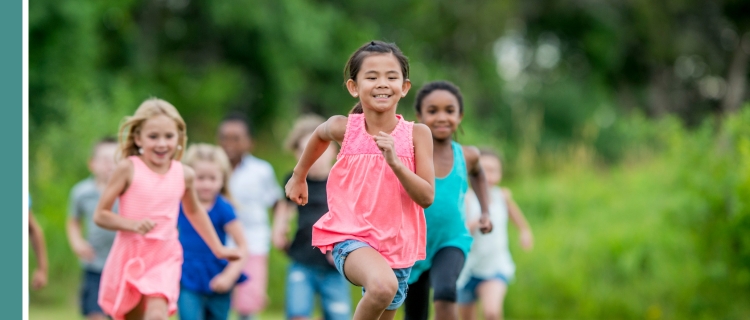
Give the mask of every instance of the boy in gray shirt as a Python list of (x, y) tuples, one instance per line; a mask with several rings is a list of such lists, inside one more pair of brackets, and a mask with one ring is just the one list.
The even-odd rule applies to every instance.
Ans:
[[(93, 221), (93, 215), (101, 194), (105, 187), (109, 178), (115, 167), (115, 157), (117, 149), (117, 141), (113, 138), (103, 138), (94, 145), (88, 166), (92, 176), (76, 184), (71, 191), (68, 212), (68, 218), (66, 226), (69, 242), (73, 251), (81, 261), (84, 270), (80, 295), (80, 305), (82, 314), (89, 320), (107, 319), (98, 303), (99, 287), (102, 270), (115, 237), (115, 232), (98, 227)], [(82, 226), (85, 222), (86, 238), (83, 237)], [(117, 202), (112, 211), (116, 212)]]

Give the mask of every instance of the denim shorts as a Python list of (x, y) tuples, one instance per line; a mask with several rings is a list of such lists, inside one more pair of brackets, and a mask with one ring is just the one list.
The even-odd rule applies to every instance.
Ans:
[(97, 314), (104, 314), (104, 313), (98, 303), (99, 290), (101, 277), (101, 272), (92, 271), (88, 270), (84, 270), (82, 278), (83, 280), (80, 291), (80, 307), (82, 315), (87, 316)]
[[(346, 257), (353, 251), (365, 247), (371, 247), (367, 243), (356, 240), (346, 240), (335, 244), (332, 253), (337, 270), (345, 277), (344, 268), (344, 264)], [(407, 282), (409, 278), (412, 267), (406, 268), (392, 269), (398, 281), (398, 289), (396, 294), (390, 305), (385, 310), (396, 310), (402, 305), (406, 297), (408, 290), (408, 286)], [(365, 295), (365, 288), (362, 288), (362, 294)]]
[(501, 274), (497, 274), (493, 276), (485, 278), (480, 278), (473, 276), (471, 276), (468, 282), (462, 287), (457, 289), (457, 303), (462, 304), (468, 304), (476, 302), (478, 300), (478, 296), (476, 290), (477, 287), (480, 283), (491, 280), (499, 280), (507, 285), (509, 282), (508, 277)]

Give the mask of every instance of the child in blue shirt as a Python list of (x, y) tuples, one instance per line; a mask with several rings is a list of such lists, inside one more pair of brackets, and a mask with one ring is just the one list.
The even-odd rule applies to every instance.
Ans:
[[(178, 220), (179, 239), (183, 247), (184, 258), (178, 303), (179, 316), (181, 320), (204, 319), (208, 320), (217, 319), (224, 320), (228, 318), (230, 306), (231, 292), (235, 285), (247, 279), (241, 270), (247, 256), (233, 262), (217, 259), (189, 222), (181, 208)], [(195, 170), (195, 187), (199, 200), (207, 211), (210, 219), (222, 243), (226, 245), (227, 233), (231, 236), (241, 252), (246, 253), (247, 249), (241, 226), (235, 215), (228, 189), (228, 180), (231, 170), (228, 158), (220, 147), (206, 144), (196, 144), (187, 149), (184, 163)]]

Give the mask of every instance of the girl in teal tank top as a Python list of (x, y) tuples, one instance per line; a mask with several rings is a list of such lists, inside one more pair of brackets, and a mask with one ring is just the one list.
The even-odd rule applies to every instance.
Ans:
[(458, 311), (456, 303), (457, 290), (456, 283), (472, 243), (472, 238), (465, 222), (465, 207), (464, 198), (470, 182), (479, 199), (482, 215), (480, 230), (485, 233), (490, 232), (492, 227), (488, 215), (488, 191), (485, 176), (479, 164), (479, 150), (471, 146), (463, 146), (456, 142), (452, 138), (463, 116), (463, 105), (461, 93), (456, 86), (448, 82), (439, 81), (426, 84), (421, 88), (416, 97), (416, 108), (418, 120), (430, 128), (433, 138), (433, 157), (435, 172), (435, 198), (431, 206), (425, 209), (425, 218), (427, 227), (426, 248), (426, 259), (419, 261), (413, 266), (409, 281), (409, 290), (405, 303), (405, 319), (428, 320), (430, 287), (434, 290), (433, 296), (436, 319), (458, 319)]

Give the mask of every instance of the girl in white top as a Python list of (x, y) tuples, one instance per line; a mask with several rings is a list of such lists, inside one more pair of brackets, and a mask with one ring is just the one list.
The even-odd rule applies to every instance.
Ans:
[(512, 198), (509, 189), (497, 187), (502, 178), (502, 165), (499, 157), (494, 153), (488, 150), (480, 150), (480, 164), (485, 173), (489, 187), (489, 206), (490, 219), (494, 228), (493, 232), (485, 234), (480, 233), (478, 229), (480, 213), (479, 204), (476, 196), (472, 193), (466, 197), (468, 226), (472, 233), (474, 241), (464, 267), (457, 282), (459, 311), (462, 320), (475, 320), (475, 303), (481, 299), (484, 319), (503, 319), (502, 305), (509, 281), (513, 278), (515, 267), (508, 246), (507, 222), (509, 217), (520, 231), (520, 240), (522, 248), (528, 251), (533, 247), (533, 238), (531, 230), (523, 214)]

